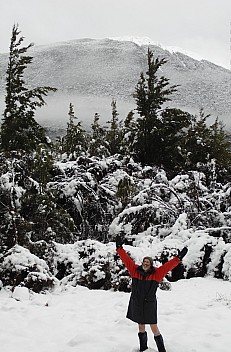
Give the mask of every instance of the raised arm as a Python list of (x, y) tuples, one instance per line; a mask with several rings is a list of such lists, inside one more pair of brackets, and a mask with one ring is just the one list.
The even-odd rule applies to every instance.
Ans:
[(180, 259), (178, 257), (174, 257), (174, 258), (170, 260), (161, 266), (157, 268), (155, 268), (156, 270), (156, 281), (160, 282), (166, 275), (167, 273), (173, 269), (180, 263)]
[(188, 250), (185, 246), (180, 252), (179, 252), (177, 257), (175, 257), (156, 269), (156, 278), (159, 283), (164, 277), (165, 277), (167, 273), (175, 268), (181, 261), (186, 254), (187, 254)]
[(116, 240), (116, 250), (119, 255), (125, 266), (129, 272), (131, 276), (133, 276), (138, 265), (134, 264), (136, 263), (134, 262), (123, 248), (123, 244), (124, 242), (121, 237), (122, 236), (117, 235)]
[(133, 278), (135, 271), (138, 265), (134, 262), (123, 248), (122, 246), (118, 248), (116, 250), (124, 264), (127, 269), (129, 273)]

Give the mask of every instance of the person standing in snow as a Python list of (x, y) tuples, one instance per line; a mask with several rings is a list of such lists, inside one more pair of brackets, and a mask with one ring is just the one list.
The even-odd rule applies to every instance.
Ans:
[(153, 259), (147, 256), (143, 258), (142, 265), (138, 265), (132, 260), (123, 247), (124, 243), (119, 235), (116, 238), (116, 250), (128, 271), (132, 279), (132, 290), (130, 298), (126, 317), (134, 322), (138, 323), (138, 334), (140, 345), (140, 351), (144, 351), (148, 349), (147, 344), (147, 333), (145, 329), (145, 324), (149, 324), (154, 336), (155, 341), (159, 352), (166, 352), (164, 344), (163, 338), (158, 328), (157, 321), (157, 307), (156, 292), (159, 284), (169, 271), (176, 267), (189, 250), (185, 247), (179, 252), (177, 256), (167, 262), (163, 265), (157, 268), (153, 267)]

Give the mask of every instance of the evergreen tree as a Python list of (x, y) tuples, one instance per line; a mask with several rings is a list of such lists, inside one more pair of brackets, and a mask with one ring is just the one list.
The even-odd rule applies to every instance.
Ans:
[(80, 155), (86, 151), (86, 141), (85, 130), (83, 129), (81, 121), (76, 122), (74, 121), (78, 119), (77, 118), (74, 113), (74, 107), (72, 103), (71, 104), (70, 102), (68, 116), (69, 114), (69, 120), (67, 124), (66, 134), (63, 138), (62, 144), (63, 152), (65, 153), (72, 158), (76, 158), (75, 157)]
[(121, 201), (122, 206), (122, 210), (126, 209), (125, 208), (131, 200), (132, 196), (135, 192), (135, 186), (132, 182), (131, 178), (129, 176), (125, 176), (124, 178), (119, 181), (117, 190), (116, 194), (117, 198)]
[(51, 153), (46, 147), (47, 146), (39, 144), (37, 148), (35, 154), (34, 152), (33, 161), (33, 166), (31, 174), (32, 174), (33, 179), (39, 183), (39, 189), (41, 195), (45, 190), (47, 183), (50, 181), (51, 177), (51, 171), (53, 167), (53, 161)]
[(231, 134), (225, 131), (225, 125), (217, 118), (213, 124), (209, 127), (210, 133), (210, 137), (208, 142), (209, 144), (209, 162), (206, 166), (206, 171), (207, 179), (208, 183), (215, 186), (217, 181), (222, 183), (231, 181)]
[(163, 76), (158, 77), (157, 73), (160, 68), (167, 62), (164, 58), (162, 59), (157, 58), (155, 59), (152, 51), (148, 48), (147, 60), (148, 58), (148, 69), (145, 76), (143, 72), (140, 75), (140, 79), (136, 87), (134, 95), (136, 102), (137, 106), (137, 110), (141, 117), (149, 117), (156, 116), (157, 112), (161, 109), (163, 104), (168, 101), (171, 101), (170, 95), (176, 91), (177, 84), (169, 87), (169, 79)]
[(99, 122), (100, 116), (98, 113), (95, 113), (93, 122), (91, 125), (92, 132), (90, 142), (89, 140), (89, 145), (88, 150), (89, 156), (96, 156), (100, 157), (109, 155), (108, 144), (106, 140), (105, 139), (106, 133), (106, 129), (102, 127), (101, 126)]
[(113, 99), (111, 104), (112, 110), (112, 116), (111, 120), (107, 122), (110, 126), (109, 129), (106, 134), (106, 139), (108, 143), (110, 154), (113, 155), (121, 152), (122, 132), (122, 124), (119, 120), (118, 118), (119, 114), (118, 113), (116, 104), (116, 100)]
[(210, 151), (210, 134), (211, 136), (210, 130), (207, 124), (207, 120), (210, 115), (205, 115), (203, 109), (201, 109), (199, 115), (200, 116), (195, 115), (191, 117), (191, 122), (187, 132), (185, 143), (186, 165), (188, 169), (192, 169), (196, 168), (198, 163), (206, 164), (211, 158)]
[(20, 47), (25, 37), (19, 37), (20, 33), (18, 25), (14, 25), (12, 31), (12, 35), (11, 39), (8, 65), (6, 73), (6, 86), (5, 107), (1, 129), (1, 147), (3, 151), (22, 150), (27, 152), (34, 151), (39, 143), (46, 143), (45, 130), (35, 121), (34, 116), (37, 107), (42, 107), (45, 103), (44, 96), (47, 96), (49, 91), (56, 91), (56, 88), (46, 87), (39, 87), (32, 89), (28, 89), (23, 78), (24, 71), (30, 63), (31, 64), (33, 58), (25, 54), (33, 45), (32, 43), (25, 47)]
[(210, 116), (204, 113), (203, 109), (201, 109), (199, 115), (192, 115), (191, 117), (190, 124), (183, 138), (183, 145), (181, 150), (185, 160), (185, 169), (190, 170), (195, 169), (203, 171), (206, 174), (208, 182), (213, 181), (219, 176), (222, 182), (227, 179), (231, 166), (231, 148), (230, 135), (225, 130), (224, 124), (217, 119), (211, 126), (209, 126), (207, 120)]
[(223, 123), (217, 118), (210, 128), (210, 150), (211, 158), (216, 160), (216, 162), (219, 168), (231, 168), (231, 135), (227, 132), (225, 131), (225, 127)]
[(134, 146), (135, 140), (137, 133), (137, 129), (136, 122), (134, 118), (134, 111), (131, 110), (128, 114), (124, 121), (123, 125), (122, 138), (122, 154), (126, 155), (130, 155), (133, 156), (134, 152)]
[(65, 210), (59, 205), (57, 200), (51, 190), (43, 193), (43, 194), (36, 193), (29, 189), (22, 197), (21, 204), (21, 214), (28, 227), (28, 231), (27, 236), (30, 242), (29, 245), (37, 246), (41, 245), (41, 241), (48, 243), (55, 241), (59, 243), (69, 243), (75, 241), (75, 233), (76, 229), (73, 220), (66, 210)]
[(24, 219), (20, 214), (21, 202), (20, 204), (21, 197), (24, 191), (23, 187), (24, 188), (27, 183), (28, 177), (24, 176), (22, 168), (23, 166), (23, 161), (16, 158), (7, 159), (2, 156), (1, 157), (0, 193), (0, 252), (5, 251), (17, 244), (22, 245), (25, 243), (26, 235), (26, 227)]
[(160, 119), (158, 115), (164, 103), (171, 100), (170, 95), (177, 90), (175, 85), (169, 87), (169, 80), (163, 76), (159, 77), (157, 75), (157, 71), (166, 63), (166, 59), (154, 59), (152, 50), (148, 49), (148, 69), (145, 76), (142, 72), (135, 90), (134, 97), (136, 101), (136, 110), (140, 116), (137, 120), (137, 136), (135, 145), (135, 149), (138, 160), (142, 162), (142, 164), (161, 164), (161, 152), (160, 145), (161, 139), (160, 130), (162, 127)]
[(162, 125), (160, 133), (161, 141), (160, 140), (161, 154), (161, 164), (169, 174), (175, 174), (179, 171), (185, 168), (185, 155), (184, 142), (187, 135), (187, 131), (191, 123), (192, 116), (187, 112), (178, 109), (171, 108), (173, 109), (166, 108), (161, 113), (161, 121)]

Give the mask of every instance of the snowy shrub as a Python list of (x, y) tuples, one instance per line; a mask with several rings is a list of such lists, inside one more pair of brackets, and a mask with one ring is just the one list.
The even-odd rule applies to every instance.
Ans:
[(51, 274), (48, 274), (48, 272), (37, 272), (36, 269), (38, 268), (34, 268), (34, 271), (29, 272), (23, 283), (25, 286), (26, 287), (37, 293), (42, 292), (46, 290), (50, 289), (54, 287), (55, 281)]
[[(110, 289), (127, 292), (131, 292), (131, 279), (127, 270), (119, 257), (116, 253), (115, 247), (115, 243), (103, 244), (99, 242), (91, 240), (84, 241), (79, 241), (72, 245), (63, 245), (57, 244), (56, 273), (56, 277), (60, 280), (63, 285), (69, 284), (74, 286), (78, 285), (82, 285), (91, 289)], [(163, 249), (162, 243), (153, 237), (153, 242), (149, 241), (149, 245), (145, 241), (136, 247), (127, 245), (126, 248), (129, 254), (137, 264), (141, 264), (142, 258), (146, 255), (152, 255), (158, 266), (162, 264), (161, 260), (165, 262), (176, 254), (176, 249), (169, 249), (163, 250), (162, 256), (156, 252), (158, 250), (152, 251), (153, 246), (158, 246), (159, 250)], [(166, 278), (160, 285), (161, 289), (167, 290), (171, 289), (171, 285)], [(176, 278), (171, 275), (167, 275), (171, 279), (176, 279), (185, 277), (181, 271), (181, 276)]]
[(55, 251), (55, 247), (54, 242), (50, 241), (51, 242), (47, 242), (43, 240), (39, 240), (41, 241), (33, 242), (31, 240), (28, 246), (29, 251), (37, 257), (44, 260), (48, 266), (50, 271), (53, 273), (54, 267), (54, 258), (56, 254)]
[[(159, 265), (170, 259), (185, 245), (189, 247), (189, 252), (181, 265), (168, 274), (168, 279), (172, 281), (187, 277), (211, 275), (215, 277), (231, 280), (229, 246), (231, 242), (231, 184), (208, 183), (204, 173), (195, 171), (185, 172), (168, 179), (166, 171), (154, 166), (142, 166), (131, 158), (118, 155), (100, 158), (82, 156), (73, 161), (57, 162), (52, 175), (53, 177), (41, 194), (39, 186), (29, 173), (33, 160), (29, 158), (25, 162), (17, 160), (12, 167), (12, 160), (5, 159), (0, 155), (2, 161), (0, 179), (0, 245), (1, 271), (5, 259), (9, 254), (8, 250), (17, 244), (26, 248), (36, 257), (46, 261), (47, 271), (52, 272), (62, 284), (83, 285), (92, 288), (130, 290), (130, 279), (126, 270), (115, 252), (114, 238), (118, 234), (123, 236), (133, 259), (140, 263), (144, 255), (150, 254)], [(27, 264), (21, 271), (6, 269), (2, 280), (3, 284), (24, 285), (32, 287), (34, 282), (43, 282), (44, 270), (34, 269), (32, 264)], [(34, 289), (39, 291), (42, 285)]]
[(87, 240), (85, 241), (79, 241), (72, 245), (62, 246), (57, 244), (56, 251), (57, 249), (56, 268), (56, 277), (60, 279), (63, 282), (68, 283), (75, 286), (79, 284), (85, 286), (89, 288), (107, 288), (108, 281), (110, 281), (108, 277), (109, 273), (108, 267), (109, 265), (109, 260), (108, 255), (110, 254), (105, 253), (105, 249), (102, 254), (99, 248), (103, 249), (103, 244), (92, 240)]
[(54, 240), (61, 243), (73, 242), (77, 239), (74, 235), (76, 229), (74, 225), (74, 222), (70, 215), (60, 206), (56, 202), (52, 193), (38, 194), (31, 194), (27, 192), (22, 199), (22, 206), (21, 213), (23, 217), (27, 223), (30, 231), (29, 236), (30, 241), (32, 242), (47, 241), (45, 242), (50, 243)]
[(227, 246), (227, 252), (224, 256), (223, 259), (224, 263), (223, 261), (223, 266), (222, 270), (224, 277), (224, 279), (231, 281), (231, 244), (230, 244), (228, 245)]
[(62, 284), (69, 284), (74, 286), (78, 285), (82, 285), (91, 289), (113, 289), (121, 291), (129, 292), (130, 290), (131, 281), (127, 271), (115, 251), (115, 243), (103, 244), (97, 241), (89, 240), (84, 241), (79, 241), (72, 245), (57, 245), (56, 272), (56, 277), (60, 280)]
[(208, 274), (209, 274), (217, 278), (224, 278), (228, 279), (229, 277), (229, 272), (228, 274), (229, 269), (229, 265), (228, 262), (226, 262), (227, 265), (224, 266), (224, 258), (226, 254), (230, 247), (230, 244), (226, 244), (222, 238), (217, 239), (217, 243), (214, 247), (210, 257), (211, 259), (210, 263), (208, 265)]
[(32, 254), (26, 249), (18, 245), (15, 245), (5, 254), (1, 261), (0, 268), (0, 272), (2, 280), (4, 286), (10, 286), (14, 287), (20, 285), (28, 288), (35, 292), (40, 292), (49, 289), (53, 287), (56, 281), (54, 277), (50, 274), (49, 268), (45, 261), (39, 258)]
[(128, 272), (127, 271), (123, 264), (119, 263), (115, 269), (118, 269), (114, 271), (113, 271), (112, 275), (111, 286), (115, 291), (130, 292), (131, 290), (131, 286), (132, 282)]
[(85, 239), (89, 238), (96, 239), (103, 241), (107, 241), (107, 231), (110, 222), (115, 213), (115, 205), (118, 204), (118, 200), (116, 200), (115, 193), (108, 189), (105, 184), (99, 184), (99, 181), (104, 173), (106, 166), (102, 166), (101, 175), (99, 175), (100, 163), (95, 166), (91, 159), (80, 158), (75, 162), (62, 164), (58, 164), (61, 169), (62, 167), (62, 176), (59, 176), (58, 182), (51, 182), (49, 185), (51, 191), (56, 194), (56, 198), (58, 205), (62, 207), (73, 219), (78, 235), (80, 239)]
[[(161, 230), (171, 227), (175, 223), (176, 217), (174, 213), (168, 208), (158, 202), (154, 202), (151, 204), (146, 204), (134, 206), (127, 208), (114, 219), (109, 228), (109, 232), (110, 238), (115, 238), (116, 235), (120, 233), (124, 234), (125, 238), (127, 236), (135, 239), (139, 234), (149, 230), (155, 235), (160, 234)], [(165, 230), (162, 232), (165, 233)], [(167, 232), (170, 233), (170, 231)]]

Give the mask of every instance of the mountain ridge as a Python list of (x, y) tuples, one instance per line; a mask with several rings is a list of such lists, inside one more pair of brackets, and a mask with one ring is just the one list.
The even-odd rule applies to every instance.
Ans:
[[(172, 100), (167, 106), (176, 107), (192, 112), (198, 112), (202, 107), (207, 114), (211, 114), (215, 117), (221, 117), (229, 122), (229, 118), (231, 110), (231, 72), (227, 69), (204, 59), (198, 60), (180, 52), (171, 52), (159, 45), (138, 44), (131, 41), (117, 40), (109, 38), (96, 39), (88, 38), (83, 38), (47, 45), (35, 46), (27, 53), (33, 56), (33, 63), (25, 70), (25, 79), (32, 87), (47, 85), (58, 88), (57, 95), (60, 99), (65, 96), (83, 96), (99, 98), (106, 97), (127, 102), (135, 107), (135, 102), (133, 98), (133, 94), (141, 72), (145, 72), (147, 68), (147, 53), (148, 47), (153, 51), (154, 57), (165, 58), (168, 62), (161, 67), (159, 74), (163, 75), (170, 80), (170, 85), (175, 84), (179, 85), (177, 92), (172, 95)], [(5, 88), (4, 73), (6, 69), (8, 58), (7, 54), (0, 54), (0, 93), (3, 94)]]

